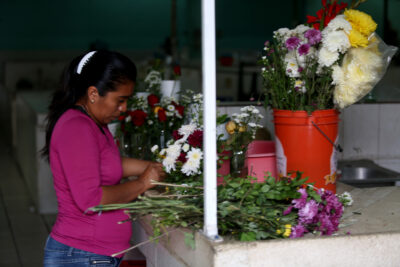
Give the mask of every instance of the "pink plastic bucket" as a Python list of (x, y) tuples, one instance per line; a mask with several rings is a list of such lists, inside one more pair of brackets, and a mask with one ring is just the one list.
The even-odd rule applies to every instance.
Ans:
[(271, 176), (276, 178), (277, 173), (276, 168), (275, 141), (255, 140), (248, 145), (245, 163), (245, 167), (247, 167), (248, 175), (252, 176), (257, 178), (257, 182), (263, 182), (266, 175), (267, 177), (267, 172), (270, 172)]

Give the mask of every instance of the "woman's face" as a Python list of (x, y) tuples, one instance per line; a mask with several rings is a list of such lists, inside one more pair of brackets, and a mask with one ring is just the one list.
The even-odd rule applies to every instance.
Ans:
[(94, 99), (94, 103), (87, 101), (90, 108), (91, 114), (94, 118), (96, 122), (105, 125), (117, 119), (121, 113), (127, 111), (127, 101), (129, 97), (133, 94), (135, 83), (130, 81), (126, 83), (117, 86), (115, 91), (111, 91), (107, 93), (103, 96), (97, 95)]

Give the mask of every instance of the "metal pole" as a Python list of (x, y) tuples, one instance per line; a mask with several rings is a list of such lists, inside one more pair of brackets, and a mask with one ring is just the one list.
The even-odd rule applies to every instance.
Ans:
[(217, 178), (216, 128), (216, 53), (215, 30), (215, 0), (202, 0), (202, 81), (204, 101), (203, 115), (204, 121), (204, 191), (204, 234), (209, 238), (213, 240), (218, 239), (217, 214), (217, 186), (216, 184)]

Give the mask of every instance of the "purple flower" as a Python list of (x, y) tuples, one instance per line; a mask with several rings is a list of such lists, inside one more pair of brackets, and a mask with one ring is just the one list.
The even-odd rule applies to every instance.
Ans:
[(297, 37), (290, 37), (290, 39), (289, 37), (285, 43), (287, 49), (292, 50), (296, 49), (300, 43), (300, 39)]
[(291, 232), (290, 238), (296, 238), (301, 237), (303, 236), (305, 232), (307, 232), (306, 228), (302, 225), (299, 224), (294, 227), (292, 227)]
[(291, 204), (283, 213), (283, 215), (287, 215), (292, 211), (293, 207)]
[(315, 29), (311, 29), (307, 31), (306, 31), (304, 36), (308, 39), (310, 45), (314, 45), (320, 42), (322, 38), (321, 33), (319, 30)]
[(307, 202), (304, 207), (299, 210), (299, 214), (300, 220), (301, 223), (306, 224), (312, 223), (313, 220), (316, 215), (317, 215), (318, 211), (318, 205), (316, 201), (315, 200), (311, 200)]
[(265, 40), (264, 46), (268, 46), (270, 42), (268, 39), (266, 42)]
[(298, 48), (298, 52), (300, 56), (305, 55), (307, 55), (309, 51), (310, 47), (310, 45), (308, 44), (303, 44)]
[(296, 199), (292, 200), (293, 205), (294, 203), (294, 208), (300, 209), (304, 207), (306, 204), (308, 195), (306, 191), (306, 189), (302, 188), (297, 191), (300, 193), (301, 193), (301, 197), (298, 199)]

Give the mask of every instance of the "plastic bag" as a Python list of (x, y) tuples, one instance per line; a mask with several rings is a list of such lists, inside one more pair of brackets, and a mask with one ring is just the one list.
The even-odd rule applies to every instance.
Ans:
[(391, 60), (399, 48), (385, 44), (383, 40), (374, 32), (369, 38), (369, 45), (366, 47), (350, 48), (347, 52), (343, 59), (341, 66), (333, 69), (333, 75), (336, 86), (334, 92), (334, 103), (340, 108), (344, 108), (358, 101), (370, 92), (382, 78), (386, 72)]

